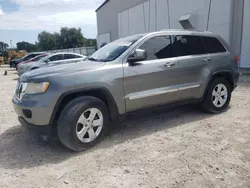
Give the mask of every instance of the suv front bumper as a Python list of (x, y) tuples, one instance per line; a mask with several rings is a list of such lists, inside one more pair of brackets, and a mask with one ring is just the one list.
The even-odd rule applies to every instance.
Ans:
[(19, 116), (18, 119), (21, 124), (22, 125), (28, 129), (29, 130), (38, 134), (43, 135), (52, 135), (52, 126), (50, 125), (36, 126), (38, 125), (29, 124), (24, 118)]
[[(44, 103), (45, 99), (38, 100), (23, 100), (25, 101), (19, 100), (17, 99), (15, 95), (12, 100), (15, 112), (17, 113), (18, 117), (24, 119), (20, 122), (22, 123), (36, 126), (43, 127), (41, 126), (46, 126), (50, 124), (50, 120), (53, 110), (53, 104), (45, 102)], [(44, 98), (42, 97), (36, 97), (39, 98)], [(26, 123), (23, 122), (25, 121)]]

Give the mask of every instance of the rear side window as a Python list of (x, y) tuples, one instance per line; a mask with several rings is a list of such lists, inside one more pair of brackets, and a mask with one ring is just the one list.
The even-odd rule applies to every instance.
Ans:
[(219, 53), (226, 52), (226, 50), (219, 40), (215, 38), (211, 37), (201, 37), (203, 43), (206, 48), (208, 54), (209, 53)]
[(156, 36), (158, 37), (154, 37), (146, 41), (140, 48), (141, 49), (145, 50), (147, 53), (147, 60), (151, 60), (168, 58), (172, 57), (172, 47), (171, 40), (170, 36)]
[(173, 44), (173, 53), (174, 57), (178, 57), (190, 55), (197, 55), (206, 54), (206, 51), (203, 45), (201, 39), (200, 41), (200, 37), (196, 36), (190, 36), (186, 35), (188, 36), (175, 36)]
[(81, 56), (78, 56), (74, 54), (64, 54), (64, 59), (70, 59), (81, 58)]

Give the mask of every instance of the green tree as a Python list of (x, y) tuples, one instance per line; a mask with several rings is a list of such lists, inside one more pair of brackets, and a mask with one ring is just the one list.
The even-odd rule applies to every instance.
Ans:
[(35, 45), (37, 50), (39, 51), (43, 51), (59, 49), (73, 48), (85, 46), (96, 46), (96, 39), (86, 39), (83, 35), (80, 28), (69, 28), (65, 27), (61, 28), (60, 33), (51, 33), (44, 31), (38, 34), (38, 41)]
[(55, 41), (56, 41), (55, 48), (58, 49), (62, 49), (62, 46), (61, 37), (59, 33), (54, 33)]
[(18, 42), (16, 45), (18, 50), (26, 50), (27, 52), (31, 52), (36, 51), (36, 45), (28, 42), (22, 41), (23, 42)]
[(79, 47), (84, 45), (84, 41), (86, 40), (83, 36), (80, 28), (76, 29), (77, 28), (71, 28), (63, 27), (65, 28), (61, 28), (60, 32), (61, 44), (62, 48), (72, 48)]
[(42, 50), (52, 50), (56, 49), (57, 45), (56, 44), (56, 38), (55, 34), (52, 34), (48, 32), (44, 31), (40, 33), (39, 32), (38, 38), (39, 48)]
[(96, 39), (86, 39), (85, 46), (96, 46), (97, 44), (97, 43)]

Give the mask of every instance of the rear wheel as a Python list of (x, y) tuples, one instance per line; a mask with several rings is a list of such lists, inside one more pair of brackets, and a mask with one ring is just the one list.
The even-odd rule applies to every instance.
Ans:
[(104, 103), (100, 100), (94, 97), (79, 97), (70, 102), (64, 109), (59, 117), (57, 129), (59, 138), (60, 140), (65, 146), (74, 151), (82, 151), (89, 148), (93, 146), (101, 140), (107, 131), (108, 126), (109, 122), (108, 113), (107, 109)]
[(204, 99), (203, 100), (201, 105), (204, 110), (211, 113), (219, 113), (225, 111), (228, 107), (231, 100), (232, 87), (231, 86), (228, 81), (224, 78), (220, 78), (218, 77), (213, 80), (211, 84), (210, 84)]

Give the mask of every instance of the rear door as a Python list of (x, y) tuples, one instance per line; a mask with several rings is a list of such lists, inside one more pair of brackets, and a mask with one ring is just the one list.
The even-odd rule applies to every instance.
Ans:
[(203, 83), (203, 76), (206, 71), (207, 63), (211, 60), (205, 49), (203, 44), (199, 36), (189, 35), (180, 35), (174, 36), (173, 49), (173, 53), (175, 57), (177, 57), (179, 68), (178, 77), (179, 75), (179, 86), (178, 99), (183, 100), (195, 98), (199, 98), (202, 94), (202, 90), (201, 87)]
[[(209, 53), (210, 59), (210, 61), (206, 63), (213, 69), (216, 68), (222, 70), (223, 70), (223, 67), (227, 66), (230, 61), (229, 57), (229, 53), (226, 49), (218, 39), (213, 37), (201, 37), (201, 39), (206, 49), (207, 53)], [(233, 57), (234, 59), (234, 56)]]

